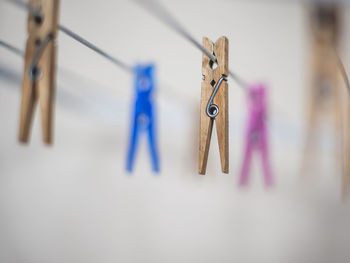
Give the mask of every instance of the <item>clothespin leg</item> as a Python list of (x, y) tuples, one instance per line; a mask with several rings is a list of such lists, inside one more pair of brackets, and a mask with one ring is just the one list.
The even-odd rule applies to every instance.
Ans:
[(218, 140), (221, 163), (222, 173), (228, 173), (229, 169), (229, 143), (228, 138), (229, 138), (228, 134), (229, 130), (228, 131), (229, 126), (228, 121), (228, 85), (226, 81), (221, 84), (220, 90), (219, 89), (215, 98), (214, 99), (214, 104), (221, 106), (219, 113), (215, 120)]
[[(334, 91), (338, 94), (337, 99), (334, 103), (335, 120), (336, 132), (335, 130), (336, 136), (336, 141), (338, 146), (337, 153), (337, 161), (336, 165), (340, 168), (342, 179), (342, 195), (344, 199), (348, 193), (349, 183), (348, 179), (349, 173), (348, 169), (346, 169), (346, 165), (348, 165), (349, 160), (346, 159), (348, 155), (347, 150), (348, 150), (346, 145), (348, 141), (345, 136), (344, 129), (345, 125), (343, 111), (345, 110), (339, 102), (341, 99), (339, 91)], [(339, 85), (334, 86), (339, 88)]]
[(260, 143), (261, 151), (262, 163), (264, 175), (265, 184), (268, 188), (269, 187), (273, 185), (273, 178), (270, 164), (269, 155), (269, 151), (268, 147), (267, 138), (266, 127), (262, 127), (261, 129), (260, 136)]
[[(19, 141), (23, 143), (27, 143), (29, 139), (31, 126), (35, 107), (37, 100), (38, 95), (36, 89), (35, 84), (31, 79), (29, 75), (30, 63), (30, 58), (26, 58), (25, 61), (24, 71), (22, 85), (21, 111), (20, 120)], [(26, 47), (26, 57), (34, 53), (35, 48), (30, 39), (28, 39)]]
[(157, 146), (155, 132), (155, 126), (153, 121), (153, 117), (150, 117), (151, 120), (149, 124), (147, 130), (148, 128), (149, 143), (151, 158), (152, 163), (152, 167), (153, 171), (157, 173), (160, 171), (159, 164), (159, 160)]
[(126, 168), (128, 172), (132, 172), (134, 164), (135, 158), (136, 150), (138, 143), (138, 131), (138, 124), (137, 126), (138, 117), (136, 113), (132, 124), (132, 133), (130, 139), (128, 152), (127, 159), (127, 163)]
[(209, 151), (211, 136), (212, 134), (213, 120), (206, 115), (205, 111), (210, 94), (210, 90), (206, 91), (203, 87), (202, 92), (200, 122), (200, 131), (199, 152), (199, 174), (204, 175), (206, 172), (207, 163)]
[(345, 139), (344, 154), (343, 169), (342, 188), (342, 192), (343, 198), (350, 194), (350, 102), (348, 102), (347, 105), (347, 131), (347, 135)]
[(246, 141), (246, 143), (244, 157), (242, 168), (241, 170), (239, 184), (242, 186), (246, 186), (248, 183), (248, 179), (250, 171), (250, 168), (252, 156), (253, 146), (250, 137), (252, 135), (248, 134)]
[(306, 131), (306, 135), (304, 148), (303, 157), (301, 168), (303, 173), (305, 173), (305, 170), (309, 169), (314, 161), (313, 153), (315, 152), (315, 132), (318, 120), (317, 102), (313, 99), (312, 99), (310, 107), (308, 114), (308, 121)]
[(55, 81), (56, 61), (56, 50), (54, 42), (51, 41), (46, 48), (42, 56), (42, 60), (39, 64), (39, 68), (42, 70), (42, 74), (41, 78), (38, 84), (40, 97), (39, 95), (41, 114), (43, 139), (45, 143), (50, 144), (52, 143), (53, 135), (53, 115), (54, 107), (55, 87), (56, 79)]

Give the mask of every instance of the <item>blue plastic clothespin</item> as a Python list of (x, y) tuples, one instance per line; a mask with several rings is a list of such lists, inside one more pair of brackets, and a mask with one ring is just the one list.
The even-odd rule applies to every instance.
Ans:
[(134, 111), (132, 117), (132, 119), (129, 148), (127, 158), (127, 171), (132, 172), (134, 164), (136, 152), (140, 134), (146, 132), (147, 132), (150, 150), (152, 166), (152, 170), (155, 172), (159, 172), (159, 161), (156, 140), (156, 126), (154, 114), (155, 109), (154, 104), (153, 97), (155, 82), (154, 77), (155, 71), (155, 67), (153, 64), (143, 65), (138, 64), (134, 69), (135, 77), (134, 88), (135, 86), (135, 93)]

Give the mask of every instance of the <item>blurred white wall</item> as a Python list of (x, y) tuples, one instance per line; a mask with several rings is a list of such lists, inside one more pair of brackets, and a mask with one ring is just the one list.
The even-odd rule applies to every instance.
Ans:
[[(244, 94), (234, 82), (230, 79), (230, 175), (221, 175), (216, 134), (212, 137), (207, 176), (197, 175), (197, 151), (201, 70), (201, 52), (131, 1), (102, 0), (98, 1), (61, 1), (60, 22), (127, 63), (156, 61), (158, 72), (158, 130), (162, 173), (155, 177), (151, 172), (146, 140), (141, 141), (134, 175), (128, 176), (125, 172), (125, 159), (128, 142), (131, 101), (133, 92), (132, 77), (128, 74), (63, 34), (59, 34), (57, 102), (55, 116), (55, 142), (53, 147), (45, 147), (41, 141), (41, 125), (37, 111), (30, 143), (27, 147), (17, 143), (20, 99), (20, 77), (23, 65), (23, 60), (0, 47), (0, 69), (10, 71), (0, 77), (0, 262), (33, 263), (124, 262), (202, 262), (237, 262), (344, 263), (350, 260), (350, 210), (349, 200), (341, 200), (341, 175), (335, 165), (334, 142), (326, 145), (316, 171), (302, 176), (300, 170), (302, 156), (307, 96), (308, 44), (308, 22), (306, 8), (296, 1), (258, 1), (200, 0), (162, 1), (199, 42), (204, 35), (214, 40), (225, 34), (230, 40), (230, 68), (250, 82), (264, 81), (269, 85), (271, 155), (276, 183), (273, 189), (266, 190), (263, 185), (260, 161), (257, 157), (252, 171), (250, 188), (240, 190), (237, 185), (243, 150), (243, 139), (246, 111)], [(0, 38), (24, 49), (26, 37), (26, 13), (5, 1), (0, 1)], [(348, 70), (350, 70), (350, 26), (344, 29), (341, 55)], [(344, 25), (350, 25), (350, 5), (344, 8)], [(332, 138), (326, 130), (326, 138)]]

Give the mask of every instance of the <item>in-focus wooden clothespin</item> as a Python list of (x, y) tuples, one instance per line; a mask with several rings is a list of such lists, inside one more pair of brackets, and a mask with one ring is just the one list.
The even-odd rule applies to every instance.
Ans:
[(228, 173), (229, 169), (229, 152), (228, 129), (228, 86), (226, 77), (228, 76), (228, 39), (225, 37), (221, 37), (214, 43), (204, 36), (203, 41), (203, 46), (208, 50), (216, 57), (217, 61), (211, 60), (207, 55), (203, 54), (202, 61), (202, 71), (203, 79), (201, 87), (200, 125), (199, 159), (199, 174), (205, 174), (206, 170), (210, 143), (214, 120), (215, 120), (217, 132), (221, 163), (221, 168), (223, 173)]
[(19, 138), (20, 142), (27, 143), (29, 138), (32, 120), (35, 106), (38, 100), (40, 104), (42, 125), (43, 141), (48, 144), (51, 144), (53, 139), (53, 119), (56, 72), (56, 37), (58, 29), (59, 5), (59, 0), (29, 0), (29, 4), (30, 8), (28, 20), (28, 31), (29, 35), (27, 41), (25, 55), (25, 61), (22, 84), (22, 94)]

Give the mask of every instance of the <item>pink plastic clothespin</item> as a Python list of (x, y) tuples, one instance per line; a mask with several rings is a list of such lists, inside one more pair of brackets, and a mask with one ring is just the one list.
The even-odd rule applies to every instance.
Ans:
[(245, 186), (248, 182), (248, 176), (249, 174), (253, 150), (258, 150), (261, 154), (265, 185), (270, 187), (273, 183), (273, 179), (269, 161), (268, 152), (267, 132), (266, 121), (267, 108), (266, 89), (263, 84), (252, 85), (248, 90), (248, 111), (249, 117), (247, 122), (246, 139), (246, 143), (242, 168), (240, 178), (240, 185)]

